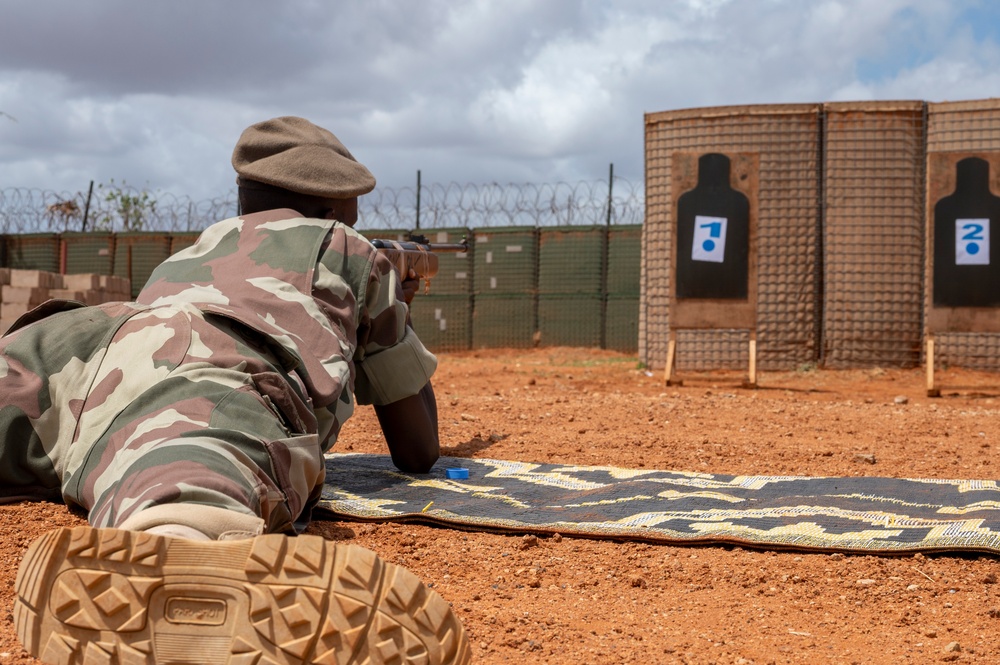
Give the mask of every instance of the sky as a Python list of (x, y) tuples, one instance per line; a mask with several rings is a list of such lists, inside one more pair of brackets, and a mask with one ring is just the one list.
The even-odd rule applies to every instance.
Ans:
[(721, 105), (905, 99), (935, 102), (1000, 97), (1000, 3), (992, 0), (273, 0), (0, 0), (0, 189), (23, 187), (73, 193), (110, 181), (201, 200), (229, 196), (235, 189), (230, 153), (244, 127), (282, 114), (302, 116), (333, 131), (386, 188), (413, 187), (419, 169), (423, 184), (551, 183), (606, 180), (610, 163), (619, 177), (642, 184), (644, 113)]

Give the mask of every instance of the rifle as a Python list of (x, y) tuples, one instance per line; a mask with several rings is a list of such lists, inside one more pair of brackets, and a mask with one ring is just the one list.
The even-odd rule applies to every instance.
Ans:
[(402, 279), (405, 280), (411, 269), (416, 273), (418, 279), (425, 279), (425, 294), (429, 292), (430, 280), (437, 274), (439, 266), (437, 253), (446, 252), (464, 253), (468, 251), (468, 240), (464, 236), (460, 243), (431, 243), (426, 236), (410, 233), (407, 241), (399, 241), (384, 239), (372, 239), (371, 243), (379, 251), (388, 257)]

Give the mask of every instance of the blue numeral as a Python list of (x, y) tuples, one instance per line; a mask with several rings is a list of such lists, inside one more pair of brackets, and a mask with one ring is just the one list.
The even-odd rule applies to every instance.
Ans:
[(720, 237), (721, 233), (721, 222), (712, 222), (708, 223), (704, 223), (700, 225), (700, 228), (709, 228), (709, 234), (711, 238), (716, 238)]
[(984, 238), (983, 234), (984, 226), (980, 224), (976, 224), (972, 223), (963, 225), (962, 230), (970, 230), (960, 238), (964, 241), (969, 240), (983, 240)]

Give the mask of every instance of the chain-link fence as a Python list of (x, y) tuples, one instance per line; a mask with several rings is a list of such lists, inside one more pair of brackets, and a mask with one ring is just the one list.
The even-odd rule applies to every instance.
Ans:
[[(607, 180), (546, 184), (451, 184), (396, 188), (381, 187), (360, 199), (358, 228), (374, 230), (457, 227), (480, 228), (515, 226), (558, 226), (604, 224), (621, 225), (642, 224), (644, 214), (644, 187), (619, 177), (612, 177), (610, 186)], [(22, 188), (0, 189), (0, 234), (18, 234), (100, 230), (107, 231), (198, 231), (217, 221), (237, 214), (237, 201), (235, 192), (213, 199), (196, 201), (189, 198), (112, 183), (74, 193)]]

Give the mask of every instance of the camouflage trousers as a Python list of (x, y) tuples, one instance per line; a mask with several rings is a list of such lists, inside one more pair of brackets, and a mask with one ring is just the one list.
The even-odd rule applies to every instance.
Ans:
[(0, 339), (0, 501), (61, 497), (67, 504), (86, 510), (91, 525), (141, 529), (165, 523), (185, 524), (214, 536), (291, 530), (305, 525), (311, 504), (323, 486), (324, 467), (313, 413), (296, 376), (246, 327), (188, 306), (152, 307), (120, 303), (57, 313)]

